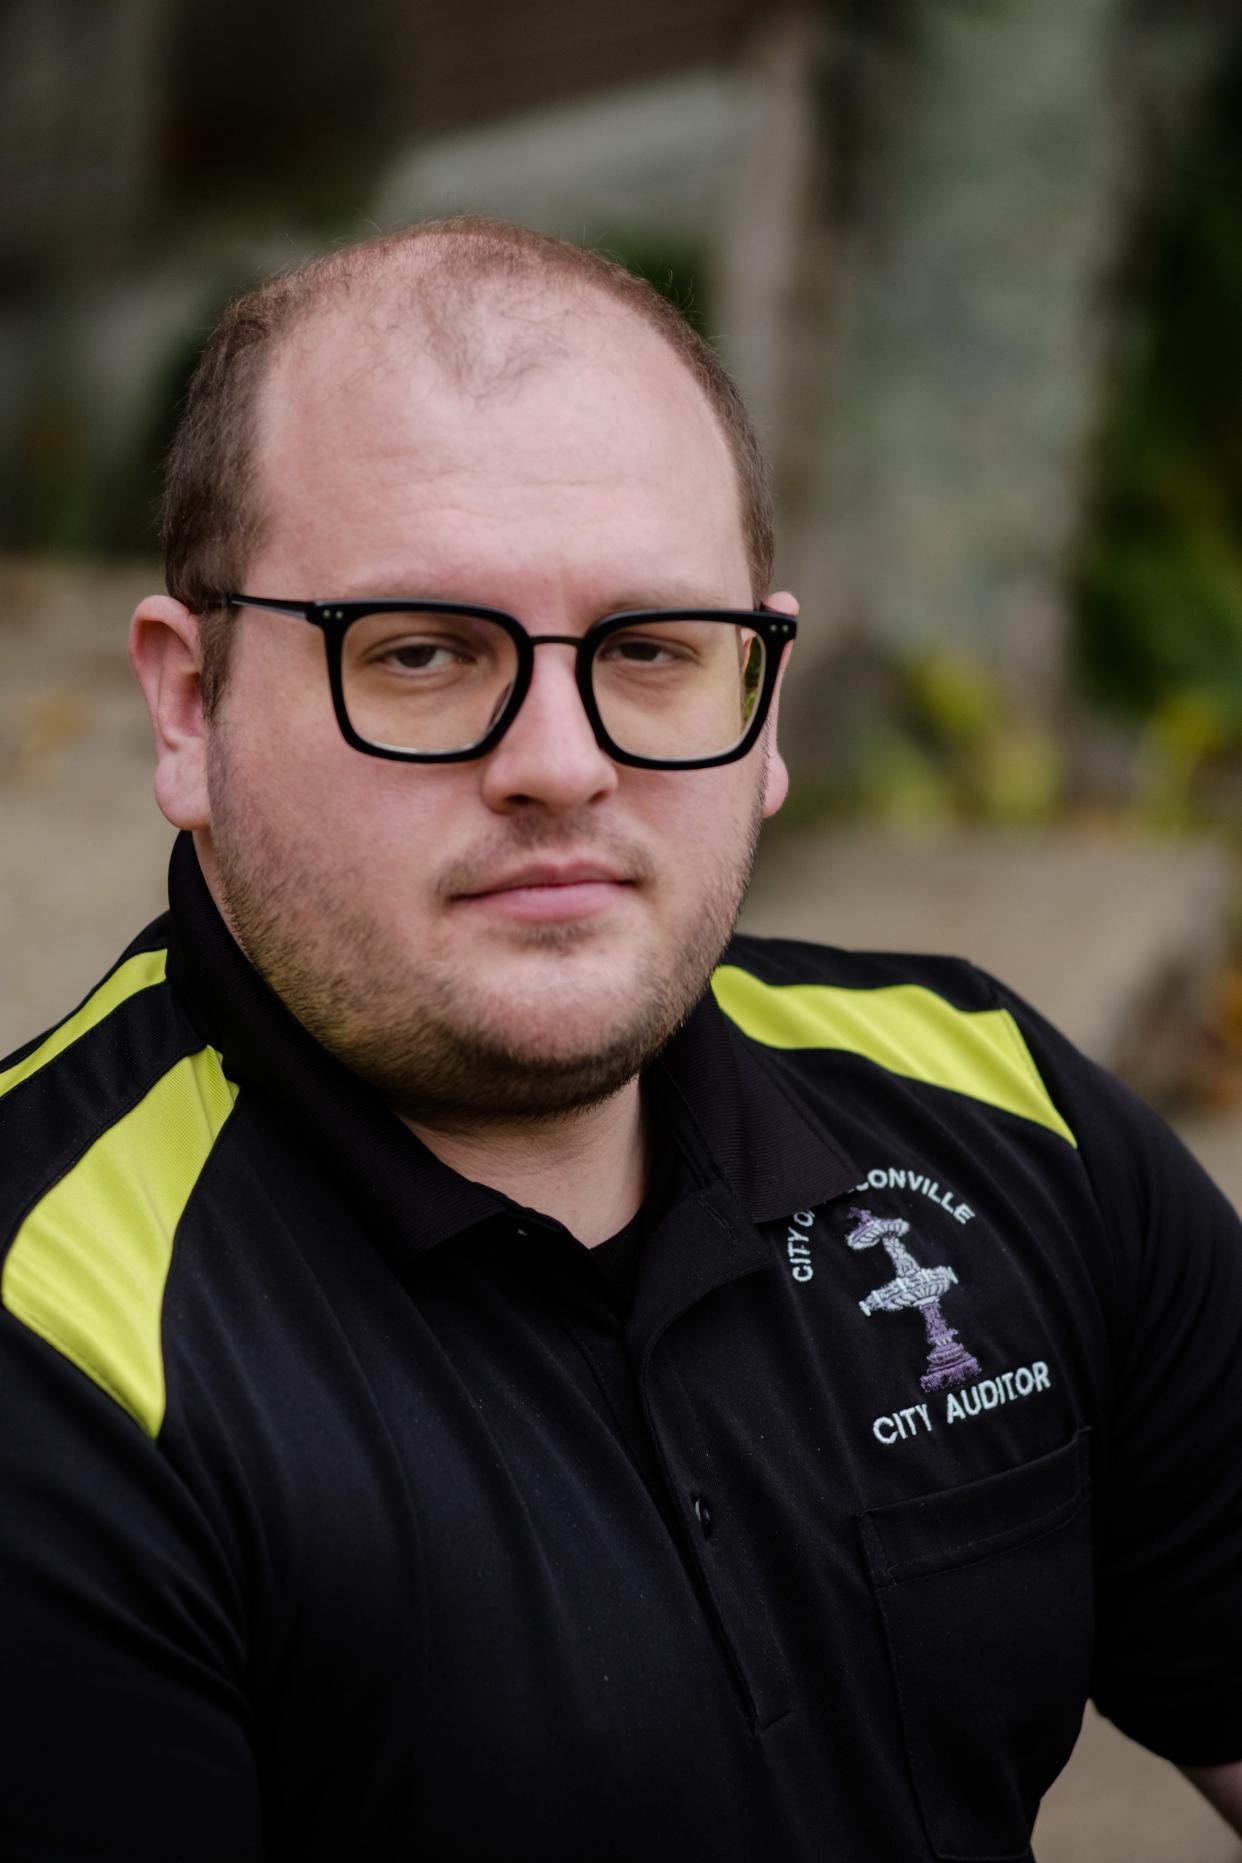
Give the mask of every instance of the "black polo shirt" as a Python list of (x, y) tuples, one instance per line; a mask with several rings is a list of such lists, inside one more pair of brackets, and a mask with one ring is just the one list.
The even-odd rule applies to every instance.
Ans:
[(295, 1023), (235, 948), (183, 839), (174, 853), (170, 914), (150, 928), (74, 1017), (0, 1069), (0, 1341), (5, 1399), (0, 1445), (0, 1850), (6, 1858), (198, 1863), (265, 1858), (822, 1859), (1025, 1858), (1037, 1801), (1070, 1752), (1088, 1693), (1131, 1735), (1187, 1764), (1242, 1758), (1242, 1245), (1235, 1216), (1162, 1124), (1000, 987), (966, 964), (737, 939), (703, 1002), (644, 1083), (664, 1160), (657, 1209), (598, 1260), (554, 1222), (448, 1170)]

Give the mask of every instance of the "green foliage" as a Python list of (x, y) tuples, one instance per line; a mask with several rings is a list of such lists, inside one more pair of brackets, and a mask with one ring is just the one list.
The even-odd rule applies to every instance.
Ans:
[(1238, 742), (1237, 720), (1215, 695), (1200, 687), (1171, 688), (1166, 692), (1145, 727), (1139, 766), (1136, 800), (1144, 819), (1156, 826), (1174, 831), (1196, 826), (1205, 812), (1221, 816), (1221, 807), (1211, 808), (1213, 778), (1220, 769), (1227, 770)]
[(1194, 817), (1198, 803), (1212, 810), (1222, 767), (1242, 764), (1242, 374), (1238, 362), (1238, 332), (1242, 324), (1242, 61), (1234, 62), (1179, 179), (1144, 232), (1127, 285), (1134, 336), (1118, 370), (1100, 434), (1095, 487), (1080, 555), (1076, 591), (1075, 669), (1085, 695), (1139, 723), (1143, 736), (1141, 799), (1148, 813), (1174, 824)]
[(1057, 804), (1062, 786), (1062, 768), (1054, 740), (1008, 699), (997, 680), (982, 666), (960, 651), (937, 649), (909, 661), (904, 669), (906, 727), (942, 771), (955, 814), (1003, 824), (1021, 824), (1045, 818)]
[(799, 772), (792, 813), (801, 821), (831, 815), (860, 816), (901, 829), (920, 829), (967, 821), (1014, 827), (1047, 820), (1060, 805), (1065, 785), (1062, 753), (1051, 731), (1036, 725), (990, 670), (960, 649), (938, 648), (903, 658), (870, 645), (841, 656), (833, 699), (823, 718), (824, 743), (831, 746), (829, 781), (821, 772)]

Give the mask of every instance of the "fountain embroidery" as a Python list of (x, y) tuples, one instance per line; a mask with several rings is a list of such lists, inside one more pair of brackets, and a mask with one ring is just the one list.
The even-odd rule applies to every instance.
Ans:
[(845, 1238), (851, 1249), (860, 1250), (882, 1244), (893, 1266), (895, 1279), (873, 1290), (858, 1304), (867, 1317), (878, 1311), (897, 1312), (916, 1307), (923, 1316), (929, 1348), (927, 1368), (919, 1380), (926, 1392), (962, 1384), (980, 1373), (980, 1364), (958, 1341), (956, 1331), (947, 1324), (940, 1310), (941, 1297), (959, 1281), (955, 1271), (948, 1267), (926, 1267), (916, 1261), (901, 1239), (910, 1232), (910, 1223), (897, 1218), (882, 1218), (861, 1207), (848, 1211), (856, 1225)]

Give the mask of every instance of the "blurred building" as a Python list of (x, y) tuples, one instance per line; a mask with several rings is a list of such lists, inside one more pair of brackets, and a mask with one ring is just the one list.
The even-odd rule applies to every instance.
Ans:
[(374, 0), (344, 8), (329, 0), (124, 0), (16, 0), (0, 14), (0, 500), (0, 545), (84, 548), (140, 545), (149, 533), (153, 469), (170, 407), (211, 315), (238, 284), (326, 243), (432, 214), (480, 208), (621, 248), (649, 269), (678, 272), (682, 288), (701, 287), (738, 192), (739, 167), (757, 138), (753, 47), (788, 9), (743, 0), (637, 0), (621, 11), (598, 0), (408, 5)]

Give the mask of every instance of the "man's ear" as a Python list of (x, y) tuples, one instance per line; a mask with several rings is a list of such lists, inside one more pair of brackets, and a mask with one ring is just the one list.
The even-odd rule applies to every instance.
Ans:
[(198, 620), (183, 604), (165, 595), (150, 595), (140, 602), (131, 621), (128, 658), (145, 696), (153, 731), (156, 753), (155, 796), (162, 813), (177, 828), (195, 830), (210, 826), (206, 770), (207, 728), (202, 705), (201, 656)]
[[(783, 649), (768, 719), (765, 729), (766, 763), (762, 801), (762, 814), (765, 819), (775, 814), (784, 803), (789, 789), (788, 769), (778, 747), (778, 718), (781, 689), (794, 643), (788, 642)], [(764, 608), (794, 617), (799, 614), (799, 604), (796, 597), (786, 590), (767, 595), (763, 604)]]

